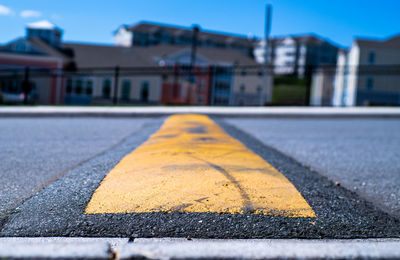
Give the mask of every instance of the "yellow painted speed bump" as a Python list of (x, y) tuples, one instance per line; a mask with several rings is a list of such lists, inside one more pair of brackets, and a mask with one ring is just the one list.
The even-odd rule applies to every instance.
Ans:
[(150, 137), (146, 142), (124, 158), (107, 175), (93, 195), (86, 209), (86, 214), (109, 213), (181, 212), (192, 212), (262, 214), (290, 217), (315, 217), (315, 213), (302, 196), (286, 177), (257, 155), (245, 147), (242, 143), (225, 133), (219, 126), (206, 116), (202, 115), (174, 115), (167, 119), (161, 129)]

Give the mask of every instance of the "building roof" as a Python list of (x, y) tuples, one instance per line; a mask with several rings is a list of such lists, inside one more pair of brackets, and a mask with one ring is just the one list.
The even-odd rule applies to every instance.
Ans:
[[(158, 66), (160, 60), (169, 58), (184, 51), (190, 51), (190, 47), (184, 46), (164, 45), (160, 45), (145, 47), (139, 46), (127, 47), (87, 44), (67, 43), (63, 46), (72, 50), (73, 52), (73, 58), (78, 69), (79, 68), (108, 68), (117, 66), (124, 67), (154, 67)], [(239, 65), (258, 65), (254, 60), (240, 52), (240, 51), (209, 47), (205, 48), (199, 47), (197, 50), (197, 54), (203, 57), (212, 64)]]
[[(176, 36), (185, 35), (191, 37), (194, 28), (173, 25), (169, 25), (145, 21), (143, 21), (131, 26), (125, 26), (127, 30), (138, 32), (149, 33), (153, 33), (157, 32), (161, 30), (168, 33), (170, 35)], [(243, 35), (229, 34), (231, 33), (214, 32), (207, 30), (200, 30), (198, 35), (199, 39), (204, 41), (208, 40), (213, 40), (217, 42), (236, 42), (250, 47), (254, 45), (255, 39), (253, 38), (249, 39), (249, 37)]]
[[(216, 48), (206, 47), (198, 47), (196, 51), (197, 55), (203, 57), (212, 64), (218, 65), (216, 64), (245, 65), (259, 65), (255, 61), (246, 55), (237, 50)], [(156, 45), (158, 46), (147, 47), (146, 50), (149, 53), (146, 55), (152, 56), (154, 60), (154, 58), (167, 58), (184, 51), (191, 51), (190, 47), (175, 46), (167, 45)]]
[(54, 24), (50, 22), (47, 20), (43, 20), (41, 21), (35, 22), (27, 24), (26, 27), (30, 29), (36, 29), (53, 30), (62, 30)]
[(108, 68), (117, 66), (124, 67), (143, 67), (156, 66), (139, 51), (137, 51), (133, 48), (107, 45), (85, 44), (69, 43), (65, 43), (64, 47), (72, 50), (73, 54), (73, 58), (78, 69), (79, 68)]
[(68, 59), (72, 58), (70, 56), (64, 49), (55, 47), (49, 44), (43, 40), (38, 37), (30, 37), (26, 39), (28, 40), (27, 41), (34, 45), (37, 48), (46, 53), (46, 55), (60, 58), (64, 59)]
[[(110, 45), (89, 44), (77, 43), (64, 43), (59, 47), (52, 46), (41, 39), (37, 37), (31, 37), (18, 39), (0, 48), (0, 52), (10, 52), (18, 54), (55, 57), (60, 58), (66, 62), (73, 62), (77, 68), (109, 68), (117, 66), (122, 67), (158, 67), (160, 59), (168, 59), (185, 52), (190, 52), (191, 48), (187, 46), (177, 45), (160, 45), (144, 47), (140, 46), (125, 47)], [(208, 47), (197, 47), (197, 56), (206, 59), (210, 64), (219, 65), (258, 65), (254, 60), (237, 50)], [(20, 41), (28, 42), (33, 48), (27, 52), (19, 52), (14, 50), (12, 46)]]
[[(28, 38), (20, 38), (13, 41), (3, 46), (0, 46), (0, 52), (12, 53), (15, 54), (28, 55), (43, 56), (60, 58), (66, 60), (66, 61), (71, 59), (70, 55), (65, 49), (52, 46), (43, 40), (38, 37), (30, 37)], [(18, 51), (13, 48), (14, 45), (19, 43), (22, 42), (29, 45), (29, 48), (24, 51)]]
[(291, 38), (301, 44), (305, 44), (309, 45), (318, 46), (325, 44), (326, 44), (330, 45), (335, 48), (339, 48), (336, 44), (331, 42), (331, 41), (324, 38), (318, 35), (311, 33), (310, 34), (294, 35), (281, 36), (275, 37), (271, 39), (272, 44), (277, 45), (283, 42), (286, 38)]
[(400, 34), (397, 35), (384, 40), (369, 39), (363, 38), (356, 38), (355, 41), (360, 47), (375, 48), (389, 48), (400, 49)]

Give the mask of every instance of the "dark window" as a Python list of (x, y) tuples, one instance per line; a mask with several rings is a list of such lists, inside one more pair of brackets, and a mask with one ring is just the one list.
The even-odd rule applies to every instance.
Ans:
[(12, 80), (10, 85), (9, 86), (9, 92), (12, 93), (18, 93), (18, 82), (14, 80)]
[(230, 84), (228, 82), (222, 81), (217, 81), (215, 87), (216, 91), (229, 91), (230, 89)]
[(72, 93), (72, 86), (73, 82), (72, 79), (68, 79), (66, 83), (66, 93), (68, 94)]
[(82, 85), (83, 83), (81, 79), (78, 79), (76, 82), (75, 90), (75, 94), (79, 94), (78, 95), (82, 93)]
[(105, 79), (104, 81), (103, 79), (103, 83), (102, 94), (103, 98), (110, 98), (111, 88), (111, 80), (109, 79)]
[(200, 105), (204, 104), (204, 98), (201, 94), (198, 98), (198, 102)]
[(125, 100), (129, 100), (130, 98), (131, 84), (130, 80), (124, 80), (122, 84), (122, 91), (121, 98)]
[(260, 94), (262, 90), (262, 87), (261, 86), (257, 86), (257, 93)]
[(140, 95), (142, 103), (143, 102), (148, 102), (149, 92), (149, 84), (146, 80), (145, 82), (142, 82), (141, 90)]
[(368, 90), (372, 90), (374, 85), (374, 79), (372, 78), (368, 78), (367, 81), (367, 86), (366, 87)]
[(206, 83), (205, 85), (205, 81), (203, 78), (200, 82), (200, 89), (205, 89)]
[(86, 94), (88, 95), (92, 95), (93, 91), (93, 82), (92, 80), (88, 80), (86, 84)]
[(240, 87), (240, 92), (245, 92), (245, 86), (243, 83)]
[(374, 64), (375, 62), (375, 52), (371, 51), (370, 53), (369, 51), (368, 60), (369, 65), (370, 64)]

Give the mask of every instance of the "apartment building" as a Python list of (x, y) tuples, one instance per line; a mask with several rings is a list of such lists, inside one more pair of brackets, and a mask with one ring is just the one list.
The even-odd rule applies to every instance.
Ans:
[[(193, 40), (193, 28), (173, 25), (169, 25), (152, 22), (145, 21), (132, 25), (123, 25), (118, 28), (115, 34), (115, 44), (119, 46), (131, 47), (132, 46), (144, 46), (167, 45), (190, 46)], [(255, 38), (251, 38), (244, 36), (226, 33), (207, 31), (209, 30), (203, 30), (197, 27), (199, 30), (197, 35), (196, 46), (225, 49), (231, 49), (239, 51), (251, 57), (252, 57), (255, 44), (257, 40)]]
[[(294, 35), (272, 38), (270, 42), (268, 57), (268, 62), (274, 66), (274, 73), (278, 75), (291, 75), (302, 78), (308, 75), (308, 73), (314, 68), (323, 65), (336, 64), (337, 54), (339, 49), (336, 45), (321, 37), (313, 34), (307, 35)], [(254, 53), (257, 62), (264, 63), (265, 57), (265, 40), (258, 43)]]
[[(0, 74), (0, 83), (3, 89), (13, 89), (17, 95), (22, 93), (22, 86), (24, 79), (24, 67), (30, 67), (29, 84), (35, 91), (34, 103), (43, 104), (111, 104), (116, 101), (120, 104), (176, 104), (199, 105), (263, 105), (268, 98), (271, 80), (267, 81), (261, 72), (261, 67), (247, 55), (238, 50), (207, 46), (198, 46), (197, 48), (193, 70), (191, 69), (192, 55), (191, 46), (183, 45), (162, 44), (146, 46), (135, 45), (130, 47), (75, 43), (66, 43), (62, 41), (62, 30), (46, 21), (44, 21), (28, 27), (26, 37), (15, 40), (0, 48), (0, 67), (8, 69), (1, 72), (10, 73), (6, 75)], [(243, 66), (248, 66), (259, 72), (253, 73), (243, 68), (241, 73), (237, 73), (237, 69)], [(18, 88), (12, 87), (17, 84)]]
[(400, 105), (400, 34), (383, 40), (377, 39), (356, 38), (348, 52), (340, 52), (339, 54), (334, 83), (333, 104), (335, 106), (383, 105)]

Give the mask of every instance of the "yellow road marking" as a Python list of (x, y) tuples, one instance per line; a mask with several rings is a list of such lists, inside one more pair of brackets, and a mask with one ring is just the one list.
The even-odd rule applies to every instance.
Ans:
[(219, 126), (206, 116), (202, 115), (173, 115), (166, 120), (160, 130), (151, 136), (146, 142), (124, 158), (107, 175), (93, 195), (86, 209), (86, 214), (107, 213), (120, 213), (169, 212), (203, 212), (226, 213), (245, 213), (264, 214), (291, 217), (315, 217), (315, 213), (302, 196), (286, 177), (260, 157), (245, 147), (242, 143), (225, 133)]

